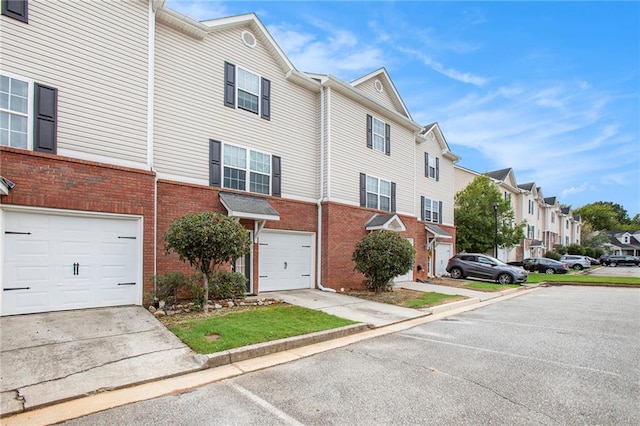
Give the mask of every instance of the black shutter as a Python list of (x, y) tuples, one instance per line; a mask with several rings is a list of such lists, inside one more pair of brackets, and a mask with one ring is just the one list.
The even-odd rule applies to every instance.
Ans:
[(390, 126), (391, 125), (387, 124), (385, 126), (385, 153), (386, 155), (390, 155), (391, 144), (390, 135)]
[(429, 165), (428, 167), (429, 159), (429, 154), (425, 152), (424, 156), (425, 160), (425, 177), (429, 177)]
[(1, 7), (1, 14), (25, 23), (28, 23), (28, 0), (2, 0)]
[(421, 220), (424, 221), (425, 221), (425, 197), (423, 196), (422, 195), (420, 199), (421, 213)]
[(224, 72), (225, 83), (224, 86), (224, 102), (225, 106), (235, 108), (235, 65), (225, 61), (224, 66), (225, 67)]
[(396, 212), (396, 183), (392, 182), (391, 183), (391, 210), (392, 212)]
[(209, 171), (209, 185), (213, 187), (221, 187), (222, 174), (221, 153), (221, 142), (214, 140), (210, 140)]
[(366, 122), (367, 128), (367, 148), (372, 148), (372, 136), (373, 138), (372, 128), (373, 124), (371, 115), (367, 115), (367, 124)]
[(360, 184), (359, 182), (360, 190), (360, 206), (362, 207), (366, 207), (366, 175), (362, 173), (360, 173)]
[(436, 164), (436, 181), (439, 181), (439, 158), (437, 157), (435, 158)]
[(437, 222), (442, 223), (442, 209), (443, 211), (442, 201), (440, 201), (439, 204), (439, 221)]
[(272, 195), (279, 197), (281, 196), (281, 157), (277, 156), (272, 156)]
[(57, 97), (58, 93), (57, 89), (35, 84), (35, 109), (34, 132), (34, 150), (37, 151), (55, 154), (57, 149), (56, 136), (57, 138)]
[(265, 79), (261, 77), (261, 117), (267, 120), (270, 120), (270, 80)]

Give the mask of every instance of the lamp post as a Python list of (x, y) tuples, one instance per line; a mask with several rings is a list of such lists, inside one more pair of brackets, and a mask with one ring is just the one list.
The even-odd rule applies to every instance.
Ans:
[(498, 202), (493, 202), (492, 204), (494, 211), (494, 255), (497, 260), (498, 256)]

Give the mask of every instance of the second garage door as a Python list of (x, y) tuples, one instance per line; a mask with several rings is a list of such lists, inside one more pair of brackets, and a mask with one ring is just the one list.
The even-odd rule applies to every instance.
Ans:
[(2, 290), (2, 315), (8, 315), (131, 304), (140, 304), (142, 295), (140, 275), (140, 218), (126, 218), (77, 216), (42, 212), (22, 212), (6, 211), (4, 215), (4, 261)]
[(260, 236), (259, 241), (259, 292), (313, 288), (313, 234), (301, 233), (288, 233), (263, 231)]

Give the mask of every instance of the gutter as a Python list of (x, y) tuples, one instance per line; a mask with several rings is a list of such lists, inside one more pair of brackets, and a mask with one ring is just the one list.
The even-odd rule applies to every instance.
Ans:
[(316, 252), (317, 260), (317, 286), (321, 291), (332, 292), (336, 293), (336, 289), (327, 288), (322, 285), (322, 204), (324, 189), (324, 172), (325, 168), (324, 163), (324, 143), (325, 127), (324, 120), (325, 116), (324, 107), (324, 88), (323, 85), (320, 89), (320, 119), (321, 121), (320, 130), (320, 186), (319, 197), (316, 202), (317, 208), (317, 215), (318, 219), (317, 228), (317, 248)]

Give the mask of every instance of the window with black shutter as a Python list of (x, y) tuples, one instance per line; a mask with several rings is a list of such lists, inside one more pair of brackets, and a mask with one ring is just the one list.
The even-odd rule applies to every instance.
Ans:
[(213, 187), (220, 187), (221, 185), (222, 170), (221, 153), (221, 141), (211, 140), (209, 142), (210, 149), (209, 150), (209, 185)]
[(28, 0), (1, 0), (1, 14), (10, 18), (26, 23), (28, 23)]
[(224, 66), (224, 105), (233, 108), (241, 109), (258, 115), (265, 120), (271, 120), (271, 81), (241, 67), (225, 61)]

